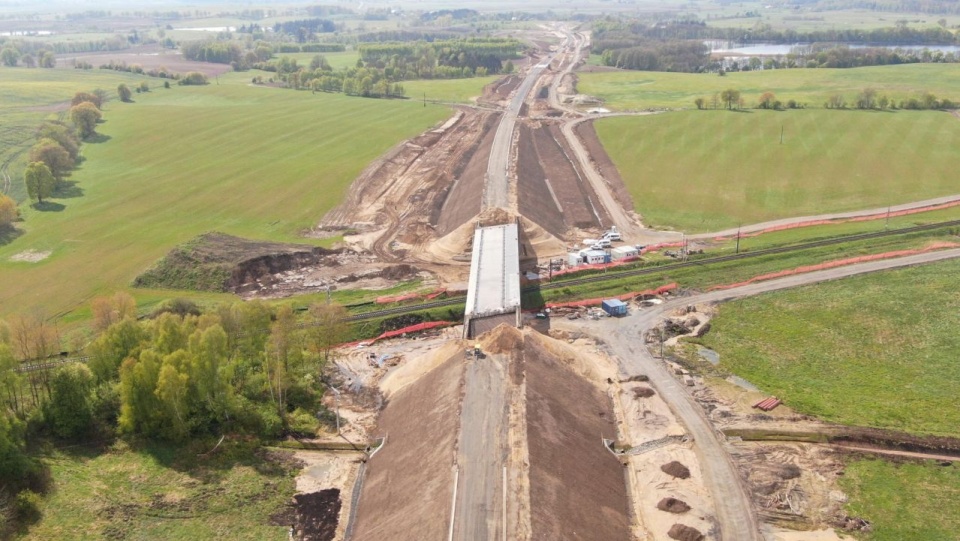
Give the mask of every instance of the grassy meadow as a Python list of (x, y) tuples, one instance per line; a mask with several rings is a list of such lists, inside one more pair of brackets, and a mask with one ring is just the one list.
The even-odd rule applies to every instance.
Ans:
[(209, 457), (198, 457), (216, 445), (216, 440), (195, 442), (181, 447), (164, 444), (149, 444), (136, 449), (121, 441), (103, 451), (80, 447), (50, 453), (42, 459), (52, 472), (53, 486), (41, 509), (44, 518), (30, 527), (23, 540), (137, 539), (168, 539), (175, 540), (206, 539), (287, 540), (288, 525), (270, 525), (270, 516), (283, 508), (294, 492), (294, 466), (265, 459), (257, 453), (255, 445), (227, 443)]
[[(212, 229), (255, 239), (300, 242), (298, 232), (315, 224), (324, 213), (340, 201), (353, 179), (367, 164), (395, 144), (444, 120), (451, 114), (447, 107), (402, 100), (371, 100), (335, 94), (317, 94), (249, 85), (249, 72), (222, 75), (218, 86), (158, 88), (147, 94), (134, 94), (135, 104), (110, 103), (98, 128), (102, 142), (84, 145), (85, 161), (69, 179), (77, 184), (70, 198), (53, 199), (44, 210), (23, 206), (25, 221), (18, 226), (26, 233), (0, 247), (0, 316), (41, 308), (49, 316), (63, 316), (86, 305), (92, 297), (126, 287), (134, 277), (174, 246)], [(10, 257), (28, 250), (52, 253), (38, 263), (12, 262)], [(41, 70), (22, 70), (20, 85), (26, 93), (32, 73), (45, 74)], [(63, 100), (90, 84), (64, 84)], [(29, 93), (19, 99), (29, 102)]]
[(956, 466), (944, 467), (932, 462), (897, 464), (881, 460), (858, 460), (847, 465), (844, 476), (839, 479), (841, 486), (850, 499), (846, 507), (849, 515), (862, 517), (872, 522), (873, 532), (865, 537), (872, 541), (896, 541), (909, 540), (948, 541), (955, 540), (960, 527), (960, 470)]
[(714, 94), (730, 88), (739, 90), (747, 107), (755, 107), (762, 93), (771, 92), (784, 103), (792, 99), (811, 107), (820, 108), (834, 94), (844, 95), (848, 103), (865, 88), (871, 88), (895, 101), (918, 97), (927, 92), (960, 102), (960, 64), (908, 64), (847, 69), (792, 69), (740, 72), (731, 72), (722, 77), (714, 73), (697, 74), (657, 72), (623, 71), (579, 73), (578, 92), (602, 98), (606, 107), (615, 110), (637, 110), (651, 108), (695, 108), (694, 100), (699, 97), (710, 99)]
[(960, 410), (952, 405), (960, 391), (960, 366), (956, 362), (956, 352), (960, 350), (960, 338), (954, 330), (960, 325), (960, 297), (955, 293), (960, 261), (951, 261), (877, 273), (753, 297), (724, 304), (712, 322), (712, 329), (701, 342), (720, 353), (721, 368), (745, 378), (767, 393), (783, 398), (791, 408), (833, 422), (898, 430), (912, 433), (960, 437)]
[[(90, 92), (97, 88), (105, 89), (114, 97), (118, 84), (125, 83), (131, 87), (148, 78), (114, 71), (62, 69), (37, 69), (0, 67), (0, 167), (4, 166), (12, 181), (7, 194), (22, 203), (27, 197), (23, 184), (22, 173), (27, 164), (29, 147), (35, 142), (34, 131), (44, 119), (67, 119), (70, 101), (77, 91)], [(115, 103), (104, 104), (105, 112), (109, 112)], [(5, 187), (0, 177), (0, 191), (4, 191)], [(151, 81), (154, 86), (162, 86), (162, 83)]]
[(935, 111), (904, 111), (890, 112), (810, 109), (781, 112), (756, 110), (743, 112), (717, 111), (686, 111), (649, 116), (608, 118), (595, 122), (597, 133), (623, 179), (647, 225), (705, 232), (781, 218), (887, 206), (960, 193), (960, 178), (956, 173), (956, 149), (960, 147), (960, 120), (947, 113)]

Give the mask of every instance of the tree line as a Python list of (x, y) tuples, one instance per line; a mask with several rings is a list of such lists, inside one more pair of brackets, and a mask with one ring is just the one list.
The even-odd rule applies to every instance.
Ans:
[(935, 14), (960, 14), (960, 4), (953, 0), (816, 0), (812, 1), (802, 0), (791, 0), (790, 4), (795, 4), (821, 11), (860, 9), (865, 9), (873, 11)]
[[(947, 98), (939, 98), (932, 93), (926, 92), (917, 97), (903, 99), (898, 102), (872, 88), (865, 88), (851, 100), (839, 93), (831, 95), (822, 106), (828, 109), (844, 109), (853, 108), (863, 110), (927, 110), (956, 109), (960, 104)], [(743, 109), (747, 104), (739, 90), (730, 88), (706, 97), (695, 97), (694, 104), (698, 110), (725, 108), (729, 110)], [(782, 101), (771, 92), (764, 92), (757, 101), (756, 108), (773, 110), (796, 109), (806, 108), (806, 105), (793, 99)]]
[[(346, 338), (345, 309), (336, 305), (314, 304), (306, 317), (316, 325), (302, 329), (289, 306), (275, 308), (258, 301), (224, 304), (204, 313), (189, 301), (171, 300), (145, 319), (138, 321), (134, 300), (124, 292), (92, 301), (94, 338), (83, 352), (90, 357), (86, 364), (72, 363), (53, 370), (17, 371), (26, 362), (55, 355), (62, 349), (57, 327), (38, 316), (15, 316), (0, 322), (0, 511), (9, 520), (25, 520), (27, 512), (36, 512), (37, 493), (45, 490), (43, 466), (27, 450), (44, 441), (79, 442), (120, 438), (154, 439), (177, 442), (204, 435), (234, 435), (271, 439), (287, 434), (311, 436), (332, 416), (320, 403), (326, 389), (322, 372), (334, 347)], [(18, 498), (33, 500), (20, 507), (2, 505)]]
[(805, 43), (838, 43), (876, 45), (947, 45), (960, 43), (958, 36), (942, 26), (918, 28), (911, 28), (903, 20), (893, 26), (870, 29), (848, 28), (801, 30), (790, 28), (775, 28), (765, 23), (760, 23), (748, 29), (708, 26), (705, 21), (689, 18), (679, 18), (651, 23), (639, 20), (621, 21), (600, 21), (595, 24), (593, 48), (595, 53), (611, 48), (623, 48), (637, 45), (647, 40), (720, 40), (746, 44), (759, 42), (784, 44)]

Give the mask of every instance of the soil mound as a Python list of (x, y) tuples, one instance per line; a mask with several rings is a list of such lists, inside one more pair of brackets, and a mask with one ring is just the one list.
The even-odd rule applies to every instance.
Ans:
[(690, 472), (688, 468), (679, 462), (673, 461), (661, 466), (662, 471), (676, 478), (687, 479), (690, 477)]
[(680, 524), (674, 524), (668, 532), (668, 536), (679, 541), (702, 541), (705, 537), (701, 532), (694, 528)]
[(633, 392), (636, 398), (648, 398), (654, 396), (656, 392), (652, 388), (644, 386), (640, 386), (635, 388), (634, 388)]
[(335, 537), (341, 505), (340, 489), (332, 488), (318, 492), (306, 494), (299, 494), (294, 496), (296, 513), (296, 521), (294, 527), (294, 539), (305, 541), (332, 541)]
[(777, 474), (781, 479), (786, 480), (795, 479), (801, 477), (801, 471), (800, 467), (794, 464), (784, 464), (778, 468)]
[(660, 500), (657, 505), (657, 508), (664, 511), (676, 514), (684, 513), (692, 509), (689, 505), (682, 501), (671, 497), (667, 497)]
[(327, 256), (338, 252), (308, 245), (255, 241), (232, 236), (212, 231), (176, 247), (154, 266), (136, 278), (133, 284), (138, 287), (181, 289), (218, 292), (236, 290), (245, 284), (256, 281), (259, 277), (319, 263)]
[(480, 346), (485, 353), (503, 354), (521, 350), (524, 342), (523, 334), (519, 329), (505, 324), (501, 324), (493, 330), (479, 337)]

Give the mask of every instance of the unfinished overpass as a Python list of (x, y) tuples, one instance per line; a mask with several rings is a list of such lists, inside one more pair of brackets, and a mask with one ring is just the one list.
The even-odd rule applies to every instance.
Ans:
[(464, 319), (464, 337), (473, 338), (503, 323), (519, 328), (521, 322), (520, 303), (519, 236), (519, 228), (517, 223), (484, 227), (478, 226), (474, 234), (471, 265)]

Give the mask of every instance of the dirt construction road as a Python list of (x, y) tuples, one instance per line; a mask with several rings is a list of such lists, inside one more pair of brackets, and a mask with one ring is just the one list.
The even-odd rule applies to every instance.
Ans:
[(704, 482), (714, 497), (721, 538), (728, 541), (762, 541), (755, 512), (735, 467), (719, 436), (692, 397), (643, 344), (643, 335), (649, 330), (655, 328), (666, 314), (679, 307), (694, 304), (726, 301), (748, 296), (866, 273), (960, 257), (960, 248), (889, 260), (878, 261), (794, 276), (678, 299), (617, 319), (607, 319), (595, 322), (583, 321), (570, 327), (593, 335), (606, 344), (617, 358), (622, 372), (626, 375), (645, 374), (693, 437), (703, 468)]
[(506, 435), (506, 393), (504, 386), (506, 359), (499, 355), (489, 355), (486, 359), (469, 362), (466, 367), (457, 458), (459, 469), (457, 500), (454, 518), (453, 540), (460, 541), (487, 540), (493, 541), (504, 540), (500, 526), (504, 512), (501, 495), (504, 489), (501, 474), (504, 463)]

